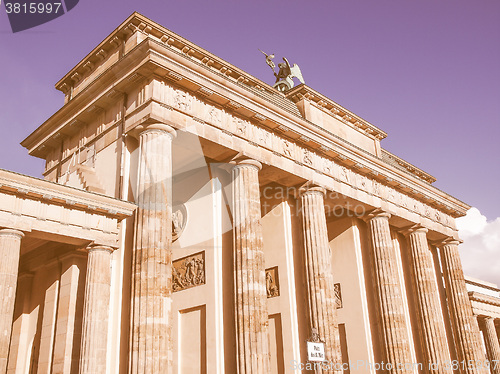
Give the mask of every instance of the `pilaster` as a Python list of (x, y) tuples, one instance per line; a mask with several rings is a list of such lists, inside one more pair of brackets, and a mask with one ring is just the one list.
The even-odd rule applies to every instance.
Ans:
[(111, 258), (113, 250), (111, 247), (97, 245), (88, 247), (88, 256), (85, 291), (83, 321), (82, 322), (82, 332), (81, 351), (79, 372), (82, 374), (106, 373), (107, 365), (106, 359), (107, 353), (107, 337), (108, 331), (109, 309), (111, 274)]
[(87, 258), (87, 254), (81, 250), (70, 252), (59, 259), (61, 264), (61, 275), (57, 311), (57, 316), (52, 367), (51, 374), (68, 374), (78, 372), (78, 359), (80, 355), (80, 347), (74, 345), (81, 341), (82, 325), (82, 314), (83, 304), (80, 300), (85, 300), (85, 271)]

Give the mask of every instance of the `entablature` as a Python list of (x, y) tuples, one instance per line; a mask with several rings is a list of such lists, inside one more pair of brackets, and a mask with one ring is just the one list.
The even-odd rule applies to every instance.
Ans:
[(429, 183), (434, 183), (436, 180), (436, 178), (408, 162), (404, 160), (384, 149), (381, 149), (381, 159), (391, 165), (397, 168), (414, 175), (423, 180)]
[(321, 94), (304, 84), (302, 84), (293, 88), (286, 92), (286, 96), (296, 103), (302, 100), (307, 100), (320, 109), (327, 112), (332, 116), (338, 119), (347, 125), (363, 133), (380, 141), (386, 137), (387, 137), (387, 133), (358, 116), (332, 100)]
[[(107, 83), (97, 97), (86, 95), (73, 100), (64, 107), (75, 106), (81, 110), (76, 111), (63, 108), (66, 116), (74, 115), (58, 126), (58, 130), (51, 133), (48, 129), (58, 123), (52, 117), (38, 130), (23, 142), (24, 146), (30, 139), (32, 146), (30, 153), (36, 156), (43, 156), (43, 152), (39, 149), (57, 140), (58, 135), (76, 123), (85, 123), (85, 117), (91, 108), (106, 107), (106, 102), (118, 92), (126, 92), (131, 86), (144, 82), (158, 81), (171, 86), (198, 100), (203, 101), (245, 120), (250, 121), (260, 127), (265, 128), (292, 142), (331, 159), (341, 165), (401, 191), (407, 195), (415, 197), (455, 217), (463, 215), (467, 208), (461, 203), (410, 174), (385, 162), (379, 158), (343, 140), (321, 127), (295, 116), (280, 108), (270, 104), (265, 100), (257, 98), (248, 91), (229, 86), (223, 80), (200, 74), (188, 65), (174, 59), (177, 55), (172, 56), (165, 47), (155, 41), (148, 39), (136, 47), (138, 55), (131, 54), (131, 58), (141, 63), (137, 65), (129, 63), (124, 59), (119, 63), (136, 67), (129, 70), (118, 68), (109, 73), (116, 79)], [(133, 123), (147, 115), (147, 106), (156, 103), (161, 106), (167, 104), (156, 96), (131, 111), (126, 111), (124, 120)], [(36, 135), (43, 126), (47, 128), (44, 138), (35, 143)], [(185, 107), (177, 109), (196, 119), (197, 113), (191, 113)], [(77, 104), (87, 96), (87, 105)], [(207, 119), (200, 119), (208, 123)], [(104, 74), (102, 79), (107, 79)]]
[[(139, 15), (134, 14), (113, 33), (140, 33), (144, 37), (137, 39), (138, 44), (131, 46), (121, 58), (102, 72), (73, 98), (22, 143), (34, 156), (45, 157), (48, 148), (60, 144), (61, 137), (74, 135), (81, 125), (94, 116), (97, 111), (102, 110), (140, 84), (157, 81), (198, 100), (275, 134), (284, 141), (328, 159), (358, 175), (363, 175), (425, 203), (453, 217), (463, 216), (469, 206), (429, 185), (432, 177), (418, 169), (416, 173), (386, 160), (351, 143), (322, 127), (303, 118), (295, 107), (297, 114), (288, 105), (293, 101), (268, 86), (270, 90), (262, 89), (265, 85), (248, 85), (249, 80), (239, 78), (245, 73), (226, 65), (222, 66), (223, 60), (204, 61), (206, 56), (216, 57)], [(136, 125), (149, 118), (153, 119), (158, 107), (168, 107), (194, 120), (214, 126), (208, 118), (202, 118), (196, 113), (187, 110), (187, 106), (175, 108), (156, 95), (153, 88), (153, 97), (124, 113), (123, 121), (127, 123), (124, 128)], [(321, 107), (331, 110), (335, 107), (339, 112), (349, 116), (349, 123), (360, 131), (368, 131), (368, 135), (375, 139), (385, 137), (385, 133), (342, 107), (305, 86), (299, 86), (288, 95), (297, 98), (304, 93), (317, 105), (322, 100)], [(88, 61), (84, 59), (74, 70), (86, 65)], [(259, 144), (254, 140), (246, 138), (250, 144)], [(293, 160), (298, 164), (304, 164), (304, 160)], [(199, 50), (206, 54), (202, 59)], [(111, 36), (102, 43), (110, 42)], [(189, 44), (193, 49), (184, 48)], [(389, 154), (383, 151), (381, 156)], [(99, 52), (99, 45), (94, 51)]]
[(0, 227), (6, 227), (23, 231), (27, 233), (27, 237), (39, 238), (59, 242), (76, 244), (80, 242), (90, 242), (117, 247), (119, 230), (118, 223), (123, 219), (131, 216), (136, 208), (135, 204), (94, 193), (31, 177), (0, 169)]

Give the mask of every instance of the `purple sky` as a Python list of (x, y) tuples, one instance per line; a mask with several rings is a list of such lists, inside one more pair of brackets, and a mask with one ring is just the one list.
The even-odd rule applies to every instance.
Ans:
[(63, 104), (63, 94), (54, 89), (54, 84), (135, 10), (264, 81), (274, 84), (274, 78), (258, 48), (276, 55), (276, 61), (283, 56), (300, 65), (306, 84), (354, 112), (389, 134), (382, 146), (438, 178), (435, 186), (476, 207), (491, 220), (500, 216), (500, 156), (500, 2), (496, 0), (414, 0), (410, 1), (390, 0), (240, 1), (186, 1), (149, 0), (145, 1), (81, 0), (72, 11), (56, 20), (27, 31), (12, 35), (3, 4), (0, 11), (0, 127), (3, 133), (0, 139), (0, 167), (35, 176), (41, 176), (43, 161), (30, 157), (19, 143)]

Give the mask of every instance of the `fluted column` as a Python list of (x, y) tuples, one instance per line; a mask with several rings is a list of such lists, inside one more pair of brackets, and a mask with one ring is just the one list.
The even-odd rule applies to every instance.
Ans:
[(172, 318), (171, 304), (172, 282), (171, 284), (172, 270), (172, 143), (175, 132), (171, 127), (163, 124), (153, 124), (140, 129), (139, 136), (140, 146), (137, 195), (136, 200), (138, 207), (136, 211), (135, 245), (133, 253), (131, 312), (130, 372), (134, 374), (145, 373), (172, 373), (173, 367)]
[(499, 345), (500, 343), (500, 319), (497, 319), (494, 321), (497, 334), (497, 336), (499, 340)]
[(481, 322), (483, 334), (484, 341), (486, 347), (487, 357), (490, 362), (491, 374), (500, 374), (500, 349), (499, 338), (496, 331), (494, 320), (492, 317), (484, 317)]
[(409, 341), (407, 322), (403, 306), (401, 286), (399, 280), (395, 250), (392, 243), (389, 222), (390, 214), (378, 209), (367, 216), (370, 234), (372, 250), (372, 261), (374, 280), (375, 298), (382, 345), (380, 350), (382, 355), (381, 360), (390, 364), (391, 370), (387, 370), (388, 373), (414, 373), (411, 369), (404, 367), (406, 363), (412, 363)]
[(81, 344), (80, 367), (79, 372), (82, 374), (106, 373), (107, 340), (111, 278), (111, 257), (113, 250), (111, 247), (96, 245), (88, 247), (88, 255), (85, 285), (84, 309), (82, 325), (82, 339)]
[[(306, 278), (308, 294), (309, 326), (309, 331), (316, 330), (320, 338), (325, 344), (325, 359), (332, 363), (341, 363), (341, 357), (333, 278), (330, 249), (329, 245), (324, 203), (325, 189), (321, 187), (313, 185), (301, 188), (300, 193), (302, 212), (303, 231), (305, 255)], [(333, 370), (317, 368), (315, 373), (333, 373)]]
[(9, 229), (0, 229), (0, 322), (0, 373), (5, 373), (7, 368), (7, 363), (9, 351), (12, 328), (18, 273), (21, 241), (24, 235), (21, 231)]
[(459, 253), (458, 249), (459, 241), (450, 239), (441, 245), (440, 251), (445, 283), (447, 301), (452, 327), (457, 355), (458, 361), (477, 363), (482, 363), (484, 364), (463, 365), (460, 369), (460, 373), (487, 373), (488, 371), (484, 365), (486, 358), (481, 346), (479, 329), (476, 321), (473, 316), (472, 307), (469, 299)]
[(261, 222), (261, 212), (258, 173), (261, 168), (261, 164), (255, 160), (247, 159), (234, 160), (235, 165), (232, 170), (233, 216), (233, 236), (236, 326), (237, 342), (237, 360), (238, 374), (270, 373), (270, 362), (267, 302), (264, 255)]
[(427, 229), (419, 225), (415, 225), (404, 232), (407, 237), (409, 246), (409, 254), (413, 292), (417, 310), (418, 328), (422, 352), (424, 357), (424, 368), (429, 368), (428, 363), (435, 365), (432, 370), (425, 370), (437, 373), (448, 373), (452, 372), (450, 365), (450, 355), (445, 328), (443, 315), (440, 302), (439, 293), (432, 254), (429, 248), (427, 240)]

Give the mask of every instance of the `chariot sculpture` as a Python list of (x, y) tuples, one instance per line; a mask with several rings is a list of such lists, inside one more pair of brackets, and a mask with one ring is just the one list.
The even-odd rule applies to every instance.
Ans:
[(270, 66), (273, 71), (276, 81), (273, 87), (281, 92), (285, 92), (289, 90), (294, 87), (294, 83), (293, 78), (296, 77), (301, 83), (305, 83), (300, 69), (298, 65), (296, 64), (291, 65), (287, 59), (283, 57), (284, 62), (278, 64), (279, 71), (276, 74), (275, 68), (276, 66), (273, 60), (275, 56), (274, 54), (269, 55), (259, 49), (266, 57), (266, 63)]

